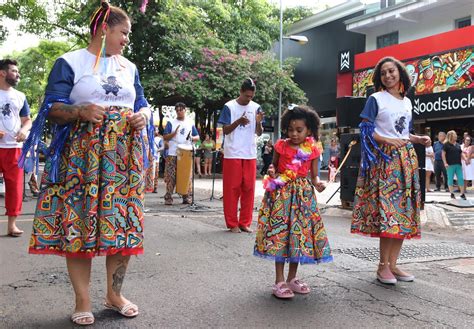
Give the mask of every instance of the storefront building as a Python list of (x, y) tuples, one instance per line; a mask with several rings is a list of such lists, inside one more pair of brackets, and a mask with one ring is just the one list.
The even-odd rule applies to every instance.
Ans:
[[(366, 96), (366, 90), (372, 79), (373, 68), (380, 59), (386, 56), (392, 56), (404, 62), (411, 76), (415, 94), (413, 101), (414, 122), (418, 132), (429, 134), (432, 138), (440, 131), (455, 130), (460, 137), (465, 131), (472, 136), (474, 132), (474, 28), (471, 24), (471, 18), (474, 11), (474, 1), (401, 1), (390, 7), (346, 21), (348, 30), (366, 34), (366, 52), (353, 55), (353, 66), (350, 71), (338, 72), (338, 80), (345, 82), (338, 85), (338, 96)], [(376, 42), (380, 43), (380, 37), (388, 38), (388, 34), (397, 34), (397, 39), (406, 41), (377, 49)], [(437, 24), (432, 22), (433, 17), (438, 17)], [(349, 87), (348, 80), (352, 82)]]

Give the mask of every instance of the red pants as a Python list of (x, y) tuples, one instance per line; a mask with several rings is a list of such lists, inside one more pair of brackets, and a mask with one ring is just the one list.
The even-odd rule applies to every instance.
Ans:
[[(226, 224), (228, 228), (241, 227), (249, 227), (252, 222), (256, 176), (256, 159), (224, 159), (223, 164), (223, 191), (224, 213)], [(240, 197), (240, 221), (238, 218), (238, 205)]]
[(21, 214), (22, 207), (23, 187), (23, 169), (18, 168), (18, 160), (21, 152), (21, 148), (0, 148), (0, 170), (3, 174), (5, 187), (5, 200), (6, 216), (17, 216)]

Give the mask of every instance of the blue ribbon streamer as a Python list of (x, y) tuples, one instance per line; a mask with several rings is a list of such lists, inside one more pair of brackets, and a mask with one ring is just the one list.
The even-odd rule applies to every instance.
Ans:
[[(37, 116), (32, 125), (29, 136), (24, 143), (18, 163), (19, 168), (24, 168), (26, 158), (29, 153), (33, 155), (34, 163), (37, 169), (39, 166), (39, 155), (38, 148), (43, 135), (47, 117), (52, 106), (56, 102), (68, 104), (72, 104), (69, 98), (46, 94), (44, 100)], [(71, 129), (71, 123), (66, 125), (54, 125), (52, 131), (53, 139), (50, 146), (47, 150), (45, 155), (47, 159), (50, 158), (51, 160), (52, 169), (50, 173), (52, 182), (57, 182), (57, 174), (59, 166), (59, 159), (67, 137)]]
[[(147, 134), (149, 147), (152, 160), (155, 156), (154, 137), (155, 130), (154, 129), (154, 124), (153, 113), (150, 111), (151, 114), (150, 119), (146, 128), (146, 132)], [(149, 162), (149, 158), (147, 150), (143, 136), (143, 131), (141, 131), (140, 134), (143, 152), (144, 162), (144, 169), (148, 169), (150, 165)], [(134, 105), (134, 112), (137, 113), (140, 109), (145, 107), (149, 107), (148, 101), (143, 97), (137, 99)]]
[(391, 160), (391, 157), (384, 153), (378, 145), (373, 136), (375, 129), (375, 125), (371, 122), (365, 121), (360, 123), (359, 127), (361, 132), (361, 159), (362, 157), (361, 166), (362, 170), (361, 173), (364, 177), (371, 164), (377, 164), (378, 160), (376, 154), (371, 150), (373, 149), (386, 161)]

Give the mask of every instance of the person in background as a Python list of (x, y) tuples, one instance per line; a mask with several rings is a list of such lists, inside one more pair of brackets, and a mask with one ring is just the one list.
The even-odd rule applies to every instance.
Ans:
[(212, 153), (215, 149), (215, 144), (211, 137), (209, 133), (206, 133), (204, 141), (201, 144), (201, 149), (203, 150), (204, 164), (204, 175), (211, 176), (209, 175), (212, 175), (211, 169), (212, 171), (212, 165), (213, 153)]
[(25, 140), (32, 125), (32, 121), (30, 117), (30, 109), (25, 94), (19, 91), (15, 88), (20, 80), (20, 76), (17, 61), (10, 59), (1, 59), (0, 64), (0, 170), (3, 174), (5, 190), (5, 202), (6, 214), (8, 218), (7, 231), (7, 235), (11, 237), (18, 237), (22, 235), (23, 231), (16, 224), (17, 217), (21, 214), (22, 210), (23, 196), (24, 170), (18, 166), (20, 155), (24, 140)]
[(157, 193), (160, 167), (161, 153), (164, 149), (164, 144), (162, 136), (159, 132), (159, 131), (160, 130), (155, 127), (155, 134), (154, 141), (155, 153), (153, 165), (153, 175), (154, 179), (153, 186), (153, 193)]
[(462, 140), (463, 142), (466, 137), (470, 137), (470, 134), (468, 132), (464, 132), (463, 134), (463, 138)]
[(434, 151), (430, 140), (429, 144), (426, 145), (425, 150), (426, 155), (425, 160), (426, 181), (426, 192), (432, 192), (434, 191), (430, 189), (431, 177), (431, 176), (434, 170)]
[(462, 167), (462, 161), (466, 161), (465, 155), (462, 151), (460, 146), (457, 142), (457, 136), (456, 131), (452, 130), (447, 133), (446, 140), (443, 147), (442, 156), (443, 162), (447, 170), (448, 178), (448, 183), (451, 199), (455, 199), (454, 190), (454, 176), (456, 176), (458, 185), (461, 193), (460, 198), (466, 200), (464, 189), (464, 181)]
[(320, 179), (321, 175), (321, 167), (323, 159), (323, 155), (324, 149), (323, 144), (321, 140), (321, 136), (318, 136), (318, 140), (316, 141), (316, 145), (320, 153), (318, 164), (318, 176)]
[[(446, 132), (440, 131), (437, 136), (439, 140), (435, 142), (433, 146), (434, 154), (434, 165), (435, 181), (436, 187), (435, 191), (441, 191), (442, 180), (444, 183), (444, 188), (447, 193), (449, 190), (448, 185), (447, 172), (443, 162), (442, 155), (443, 146), (446, 138)], [(443, 176), (443, 181), (441, 177), (441, 176)]]
[(261, 176), (265, 175), (269, 167), (272, 162), (274, 151), (273, 143), (271, 139), (269, 139), (269, 140), (265, 142), (262, 148), (262, 154), (263, 166), (260, 172)]
[[(262, 121), (263, 115), (260, 105), (252, 101), (256, 91), (256, 86), (253, 80), (248, 78), (241, 85), (239, 97), (226, 103), (217, 122), (223, 126), (223, 132), (225, 136), (223, 170), (223, 189), (224, 215), (227, 228), (233, 233), (252, 232), (251, 228), (256, 178), (256, 148), (255, 133), (259, 136), (263, 133)], [(238, 206), (240, 200), (240, 219), (238, 215)]]
[(461, 145), (461, 149), (464, 155), (464, 159), (462, 162), (463, 173), (464, 179), (464, 189), (467, 194), (467, 189), (468, 187), (470, 181), (471, 183), (471, 187), (474, 180), (474, 145), (472, 145), (472, 137), (468, 135), (464, 137), (463, 144)]
[(202, 147), (202, 142), (200, 138), (194, 142), (194, 157), (195, 175), (196, 173), (200, 179), (202, 176), (202, 170), (201, 172), (202, 166), (202, 155), (203, 151), (201, 147)]
[(335, 181), (336, 177), (335, 178), (335, 174), (337, 170), (339, 162), (340, 151), (340, 147), (336, 139), (334, 138), (333, 138), (330, 143), (330, 158), (328, 168), (328, 180), (331, 181)]
[[(177, 162), (177, 149), (179, 144), (186, 144), (191, 145), (191, 143), (199, 140), (199, 134), (192, 121), (186, 118), (186, 104), (179, 102), (175, 105), (176, 119), (169, 121), (165, 127), (163, 136), (164, 140), (168, 142), (168, 154), (165, 160), (165, 169), (164, 180), (166, 184), (165, 205), (173, 205), (173, 200), (172, 195), (176, 186)], [(188, 192), (186, 195), (182, 195), (183, 200), (183, 204), (191, 204), (191, 194), (192, 184), (190, 183)], [(190, 175), (190, 182), (193, 176)]]

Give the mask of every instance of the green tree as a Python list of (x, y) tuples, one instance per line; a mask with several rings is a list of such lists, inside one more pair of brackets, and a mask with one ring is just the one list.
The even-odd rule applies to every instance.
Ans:
[(55, 59), (71, 49), (71, 44), (66, 42), (50, 41), (41, 41), (37, 47), (29, 48), (21, 53), (13, 54), (12, 55), (18, 62), (21, 78), (18, 88), (20, 90), (26, 94), (28, 102), (31, 108), (33, 116), (36, 114), (41, 104), (46, 86), (48, 76)]
[[(255, 51), (268, 51), (279, 34), (279, 10), (265, 0), (169, 0), (149, 1), (146, 14), (139, 12), (139, 0), (115, 0), (113, 4), (126, 9), (132, 19), (132, 33), (130, 37), (130, 44), (125, 55), (138, 66), (146, 93), (153, 105), (162, 104), (178, 98), (184, 99), (202, 111), (215, 108), (226, 100), (235, 97), (240, 83), (245, 76), (255, 76), (260, 82), (258, 101), (271, 113), (275, 111), (278, 91), (283, 89), (285, 103), (294, 95), (295, 99), (303, 99), (303, 93), (291, 80), (292, 70), (296, 62), (288, 61), (283, 71), (278, 68), (278, 64), (270, 54), (256, 54)], [(86, 45), (88, 38), (88, 27), (84, 24), (98, 6), (99, 1), (75, 0), (48, 1), (44, 0), (8, 0), (0, 6), (0, 12), (7, 17), (21, 21), (21, 29), (26, 32), (35, 33), (49, 38), (60, 35), (69, 37), (78, 47)], [(181, 80), (186, 72), (193, 72), (194, 68), (209, 65), (204, 56), (205, 49), (217, 49), (229, 60), (201, 72), (206, 78), (192, 84)], [(284, 14), (285, 26), (311, 13), (300, 8), (287, 10)], [(249, 65), (251, 57), (261, 56), (261, 60)], [(199, 113), (200, 118), (209, 117), (210, 113)], [(250, 55), (243, 56), (248, 51)]]
[(208, 131), (211, 123), (215, 124), (215, 120), (218, 112), (227, 101), (238, 96), (240, 85), (245, 78), (252, 77), (257, 83), (257, 92), (254, 100), (260, 104), (267, 117), (275, 116), (276, 112), (279, 92), (282, 92), (284, 105), (291, 103), (303, 103), (307, 101), (302, 90), (298, 87), (292, 79), (293, 72), (298, 60), (293, 58), (287, 59), (283, 66), (283, 70), (280, 70), (279, 63), (271, 53), (251, 52), (243, 51), (239, 54), (234, 54), (224, 49), (215, 49), (203, 48), (197, 65), (190, 67), (177, 67), (166, 71), (164, 75), (150, 82), (152, 93), (157, 94), (161, 104), (173, 105), (177, 100), (183, 100), (190, 106), (197, 109), (198, 125), (202, 127), (206, 124)]

